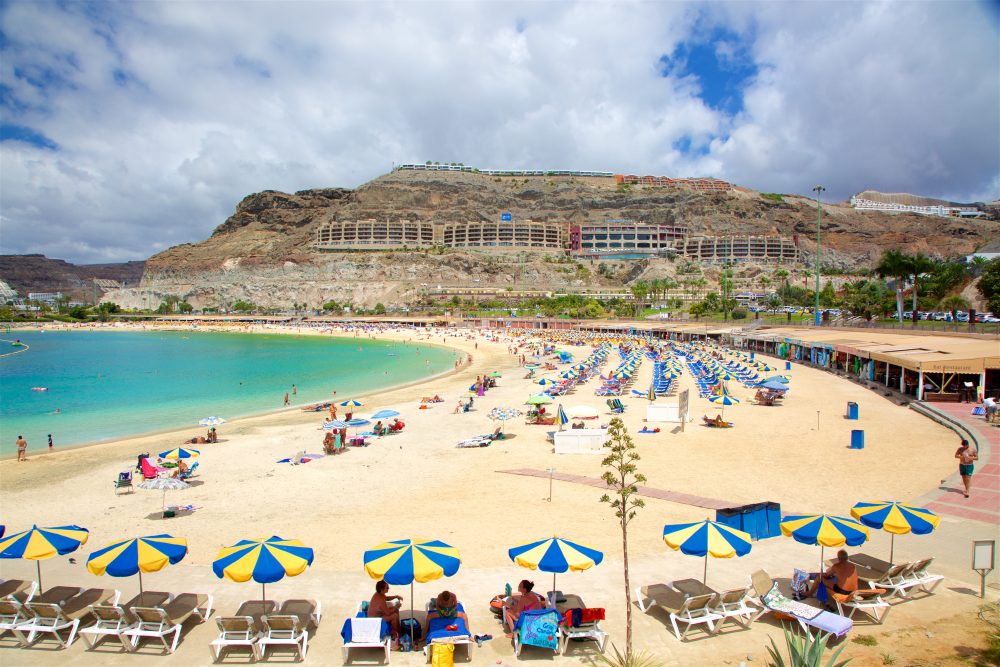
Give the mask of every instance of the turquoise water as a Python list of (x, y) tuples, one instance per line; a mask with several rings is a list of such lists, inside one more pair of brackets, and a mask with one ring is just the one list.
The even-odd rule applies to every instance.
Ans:
[[(288, 391), (292, 404), (331, 400), (336, 389), (338, 402), (385, 387), (412, 381), (451, 369), (459, 353), (438, 347), (378, 341), (363, 338), (195, 332), (50, 331), (46, 332), (15, 332), (2, 338), (19, 339), (31, 347), (27, 352), (0, 358), (0, 455), (14, 454), (17, 435), (24, 434), (30, 450), (47, 448), (47, 435), (51, 433), (56, 446), (87, 443), (169, 428), (190, 426), (192, 435), (203, 433), (197, 422), (210, 414), (229, 419), (282, 408), (284, 394)], [(0, 343), (0, 354), (16, 349)], [(291, 395), (292, 383), (297, 384), (298, 395)], [(32, 391), (32, 387), (49, 387), (45, 392)]]

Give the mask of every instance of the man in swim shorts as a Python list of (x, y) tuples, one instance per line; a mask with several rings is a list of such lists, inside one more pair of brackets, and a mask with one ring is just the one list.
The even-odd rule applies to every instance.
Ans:
[(27, 461), (26, 453), (26, 449), (27, 443), (23, 436), (19, 435), (16, 441), (17, 449), (17, 461)]
[(963, 439), (960, 447), (955, 454), (955, 458), (959, 458), (959, 472), (962, 478), (964, 486), (964, 497), (970, 498), (971, 482), (974, 469), (974, 461), (978, 460), (978, 452), (971, 448), (968, 441)]

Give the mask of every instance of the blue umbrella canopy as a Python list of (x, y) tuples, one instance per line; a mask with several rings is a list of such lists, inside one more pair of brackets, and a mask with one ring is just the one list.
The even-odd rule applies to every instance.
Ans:
[(328, 430), (338, 429), (345, 428), (348, 426), (347, 422), (340, 420), (332, 420), (327, 422), (323, 424), (323, 429)]
[(877, 501), (875, 502), (859, 502), (851, 509), (851, 515), (867, 526), (889, 532), (892, 536), (891, 540), (890, 563), (894, 560), (894, 535), (910, 533), (921, 535), (930, 533), (936, 528), (940, 520), (935, 513), (927, 509), (893, 501)]
[(373, 414), (369, 419), (381, 419), (397, 417), (402, 413), (391, 409), (384, 409)]
[(354, 427), (363, 426), (371, 423), (370, 420), (365, 419), (361, 418), (355, 418), (346, 421), (345, 424), (349, 427)]
[(34, 524), (31, 529), (0, 539), (0, 558), (20, 558), (36, 561), (39, 589), (43, 590), (40, 569), (40, 561), (73, 552), (88, 540), (89, 533), (87, 529), (74, 525), (40, 528)]
[(169, 564), (176, 564), (185, 557), (188, 551), (187, 540), (183, 538), (175, 538), (165, 533), (152, 536), (126, 539), (112, 544), (91, 553), (87, 562), (87, 570), (98, 576), (105, 574), (116, 577), (126, 577), (138, 574), (140, 591), (142, 593), (142, 572), (157, 572)]
[(707, 519), (699, 522), (664, 525), (663, 536), (664, 542), (671, 548), (687, 555), (704, 557), (703, 584), (707, 578), (707, 563), (709, 555), (716, 558), (742, 557), (752, 549), (751, 536), (747, 533)]
[(213, 571), (217, 577), (239, 582), (251, 580), (262, 584), (262, 599), (264, 592), (264, 585), (278, 581), (287, 576), (298, 576), (313, 562), (313, 550), (297, 540), (272, 536), (266, 539), (242, 540), (232, 546), (221, 549), (212, 565)]
[(343, 407), (361, 407), (362, 403), (356, 400), (346, 400), (338, 404)]
[(556, 574), (571, 571), (583, 571), (601, 563), (603, 559), (603, 553), (591, 547), (557, 537), (553, 537), (535, 541), (508, 549), (508, 554), (511, 560), (522, 567), (553, 573), (553, 593), (556, 589)]
[(780, 382), (772, 380), (768, 380), (763, 382), (756, 385), (758, 387), (767, 389), (775, 391), (788, 391), (789, 387), (787, 384)]
[(821, 546), (821, 571), (824, 547), (860, 546), (869, 538), (869, 528), (852, 518), (820, 514), (818, 515), (791, 515), (784, 518), (779, 525), (782, 533), (803, 544)]

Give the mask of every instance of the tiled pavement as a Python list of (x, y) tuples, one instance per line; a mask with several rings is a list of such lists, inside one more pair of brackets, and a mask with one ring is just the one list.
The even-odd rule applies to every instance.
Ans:
[[(925, 406), (938, 411), (959, 422), (976, 435), (980, 445), (979, 460), (976, 464), (972, 482), (971, 498), (964, 498), (962, 482), (956, 471), (939, 487), (927, 493), (920, 504), (942, 515), (1000, 525), (1000, 426), (989, 425), (983, 417), (971, 415), (973, 405), (968, 403), (932, 403)], [(960, 444), (956, 438), (955, 449)]]

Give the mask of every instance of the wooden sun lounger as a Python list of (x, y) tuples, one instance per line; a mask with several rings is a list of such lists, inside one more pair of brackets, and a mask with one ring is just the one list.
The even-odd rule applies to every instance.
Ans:
[[(683, 594), (663, 583), (642, 587), (636, 590), (637, 601), (641, 610), (648, 613), (653, 607), (659, 607), (668, 614), (675, 635), (679, 641), (683, 641), (694, 626), (701, 624), (707, 625), (708, 635), (715, 631), (715, 623), (723, 618), (712, 611), (710, 606), (717, 596), (712, 593), (685, 598)], [(686, 627), (683, 633), (679, 630), (678, 623), (684, 623)]]
[(320, 603), (314, 600), (297, 599), (284, 602), (276, 614), (269, 614), (262, 617), (263, 635), (257, 642), (259, 659), (264, 659), (268, 646), (292, 646), (299, 660), (304, 660), (307, 654), (310, 631), (314, 632), (320, 621), (322, 615)]
[(13, 579), (0, 582), (0, 598), (4, 598), (11, 597), (21, 602), (26, 602), (30, 600), (37, 591), (38, 587), (37, 582), (33, 581), (19, 580)]

